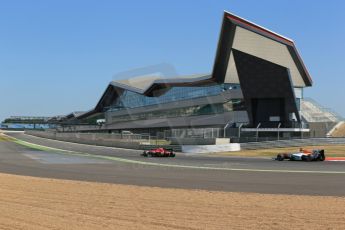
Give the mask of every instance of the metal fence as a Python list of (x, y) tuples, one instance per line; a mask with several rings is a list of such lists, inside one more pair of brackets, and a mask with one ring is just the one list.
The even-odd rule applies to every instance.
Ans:
[(345, 143), (345, 138), (309, 138), (307, 139), (297, 139), (273, 141), (253, 142), (245, 143), (241, 143), (241, 149), (253, 150), (258, 149), (282, 148), (287, 147), (299, 147), (308, 146), (329, 145), (344, 145)]
[(43, 131), (26, 131), (27, 134), (33, 135), (41, 137), (54, 139), (75, 140), (79, 140), (87, 142), (87, 141), (94, 142), (112, 142), (131, 143), (135, 143), (145, 145), (166, 145), (170, 144), (170, 141), (157, 135), (158, 136), (154, 136), (147, 134), (134, 134), (112, 133), (75, 133), (69, 132), (65, 133), (61, 132)]
[[(275, 141), (293, 140), (302, 139), (301, 137), (279, 137), (279, 139), (276, 137), (239, 137), (241, 138), (235, 137), (231, 137), (230, 140), (231, 143), (243, 143), (258, 142)], [(307, 139), (309, 138), (304, 138)]]
[(190, 128), (192, 129), (174, 129), (166, 131), (166, 137), (177, 138), (218, 138), (222, 136), (223, 134), (222, 128), (200, 128), (194, 129)]
[(159, 139), (158, 136), (152, 136), (145, 134), (121, 134), (99, 133), (61, 133), (57, 132), (37, 131), (29, 130), (24, 133), (31, 135), (39, 137), (57, 140), (69, 142), (103, 146), (116, 147), (132, 149), (148, 149), (159, 146), (164, 147), (172, 148), (176, 151), (181, 151), (181, 146), (175, 145), (170, 145), (170, 141), (163, 139)]

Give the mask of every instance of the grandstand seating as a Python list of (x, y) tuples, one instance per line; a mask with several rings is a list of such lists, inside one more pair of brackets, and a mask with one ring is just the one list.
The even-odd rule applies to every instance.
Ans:
[[(311, 98), (304, 98), (301, 102), (301, 116), (303, 122), (308, 123), (310, 130), (310, 137), (331, 137), (334, 135), (330, 134), (334, 131), (338, 124), (344, 120), (340, 115), (330, 109), (324, 107)], [(341, 135), (340, 133), (336, 135)]]
[(345, 137), (345, 122), (343, 121), (342, 121), (338, 123), (327, 135), (330, 137)]
[(304, 119), (308, 122), (339, 122), (344, 119), (343, 118), (335, 112), (330, 109), (326, 108), (322, 106), (312, 99), (310, 98), (304, 98), (301, 102), (301, 114), (303, 118)]

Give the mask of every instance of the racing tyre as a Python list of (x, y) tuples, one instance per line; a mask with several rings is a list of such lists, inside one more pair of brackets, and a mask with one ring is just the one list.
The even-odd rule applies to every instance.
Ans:
[(319, 159), (320, 161), (324, 161), (325, 159), (325, 155), (323, 151), (320, 153)]
[(312, 161), (312, 156), (308, 155), (309, 156), (303, 156), (301, 157), (302, 161), (307, 161), (308, 162)]
[(279, 161), (283, 161), (284, 159), (284, 157), (282, 155), (278, 154), (276, 159)]
[(312, 161), (312, 156), (310, 154), (307, 158), (308, 163), (309, 162)]

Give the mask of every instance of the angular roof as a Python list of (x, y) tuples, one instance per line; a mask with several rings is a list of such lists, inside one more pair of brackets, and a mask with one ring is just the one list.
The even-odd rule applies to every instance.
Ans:
[(195, 74), (193, 75), (180, 76), (177, 78), (163, 78), (159, 76), (147, 76), (139, 77), (123, 80), (115, 80), (110, 83), (110, 85), (132, 91), (142, 94), (147, 94), (153, 90), (160, 87), (164, 85), (165, 87), (177, 86), (181, 84), (186, 85), (189, 83), (195, 84), (196, 82), (200, 82), (211, 79), (211, 74)]
[(81, 119), (90, 116), (103, 111), (103, 108), (109, 106), (114, 99), (118, 96), (118, 91), (125, 90), (129, 90), (141, 94), (152, 96), (151, 93), (157, 89), (162, 89), (182, 85), (184, 86), (191, 85), (195, 86), (196, 84), (200, 85), (212, 82), (209, 74), (198, 74), (194, 75), (188, 75), (177, 78), (162, 78), (158, 76), (147, 76), (134, 78), (126, 80), (118, 80), (110, 82), (108, 86), (100, 99), (94, 109), (88, 111), (80, 115), (76, 118)]
[(69, 119), (76, 118), (86, 113), (85, 111), (76, 111), (72, 112), (62, 117), (62, 119)]
[(296, 48), (294, 41), (290, 39), (258, 25), (228, 12), (225, 12), (220, 36), (212, 75), (215, 76), (221, 76), (222, 79), (217, 80), (221, 82), (231, 82), (236, 83), (238, 78), (233, 56), (231, 51), (235, 49), (288, 68), (290, 72), (293, 84), (296, 87), (306, 87), (312, 85), (312, 80)]
[(104, 107), (110, 106), (113, 101), (118, 95), (119, 90), (128, 90), (148, 96), (155, 96), (151, 93), (158, 89), (168, 89), (175, 86), (198, 86), (213, 83), (238, 83), (238, 76), (232, 50), (238, 50), (279, 65), (284, 66), (289, 69), (293, 86), (298, 87), (312, 86), (312, 80), (298, 52), (293, 40), (271, 31), (254, 23), (228, 12), (224, 12), (223, 20), (214, 64), (212, 74), (203, 74), (187, 76), (183, 76), (178, 78), (162, 78), (158, 76), (148, 76), (123, 80), (111, 81), (94, 109), (78, 117), (81, 118), (98, 112), (102, 112)]

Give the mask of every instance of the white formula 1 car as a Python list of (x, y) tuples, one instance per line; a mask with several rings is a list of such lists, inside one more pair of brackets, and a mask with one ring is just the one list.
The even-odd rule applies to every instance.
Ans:
[(325, 152), (322, 148), (322, 150), (317, 149), (313, 150), (308, 150), (300, 149), (300, 151), (295, 153), (284, 153), (278, 154), (275, 160), (282, 161), (286, 159), (292, 161), (324, 161), (326, 157), (325, 156)]

